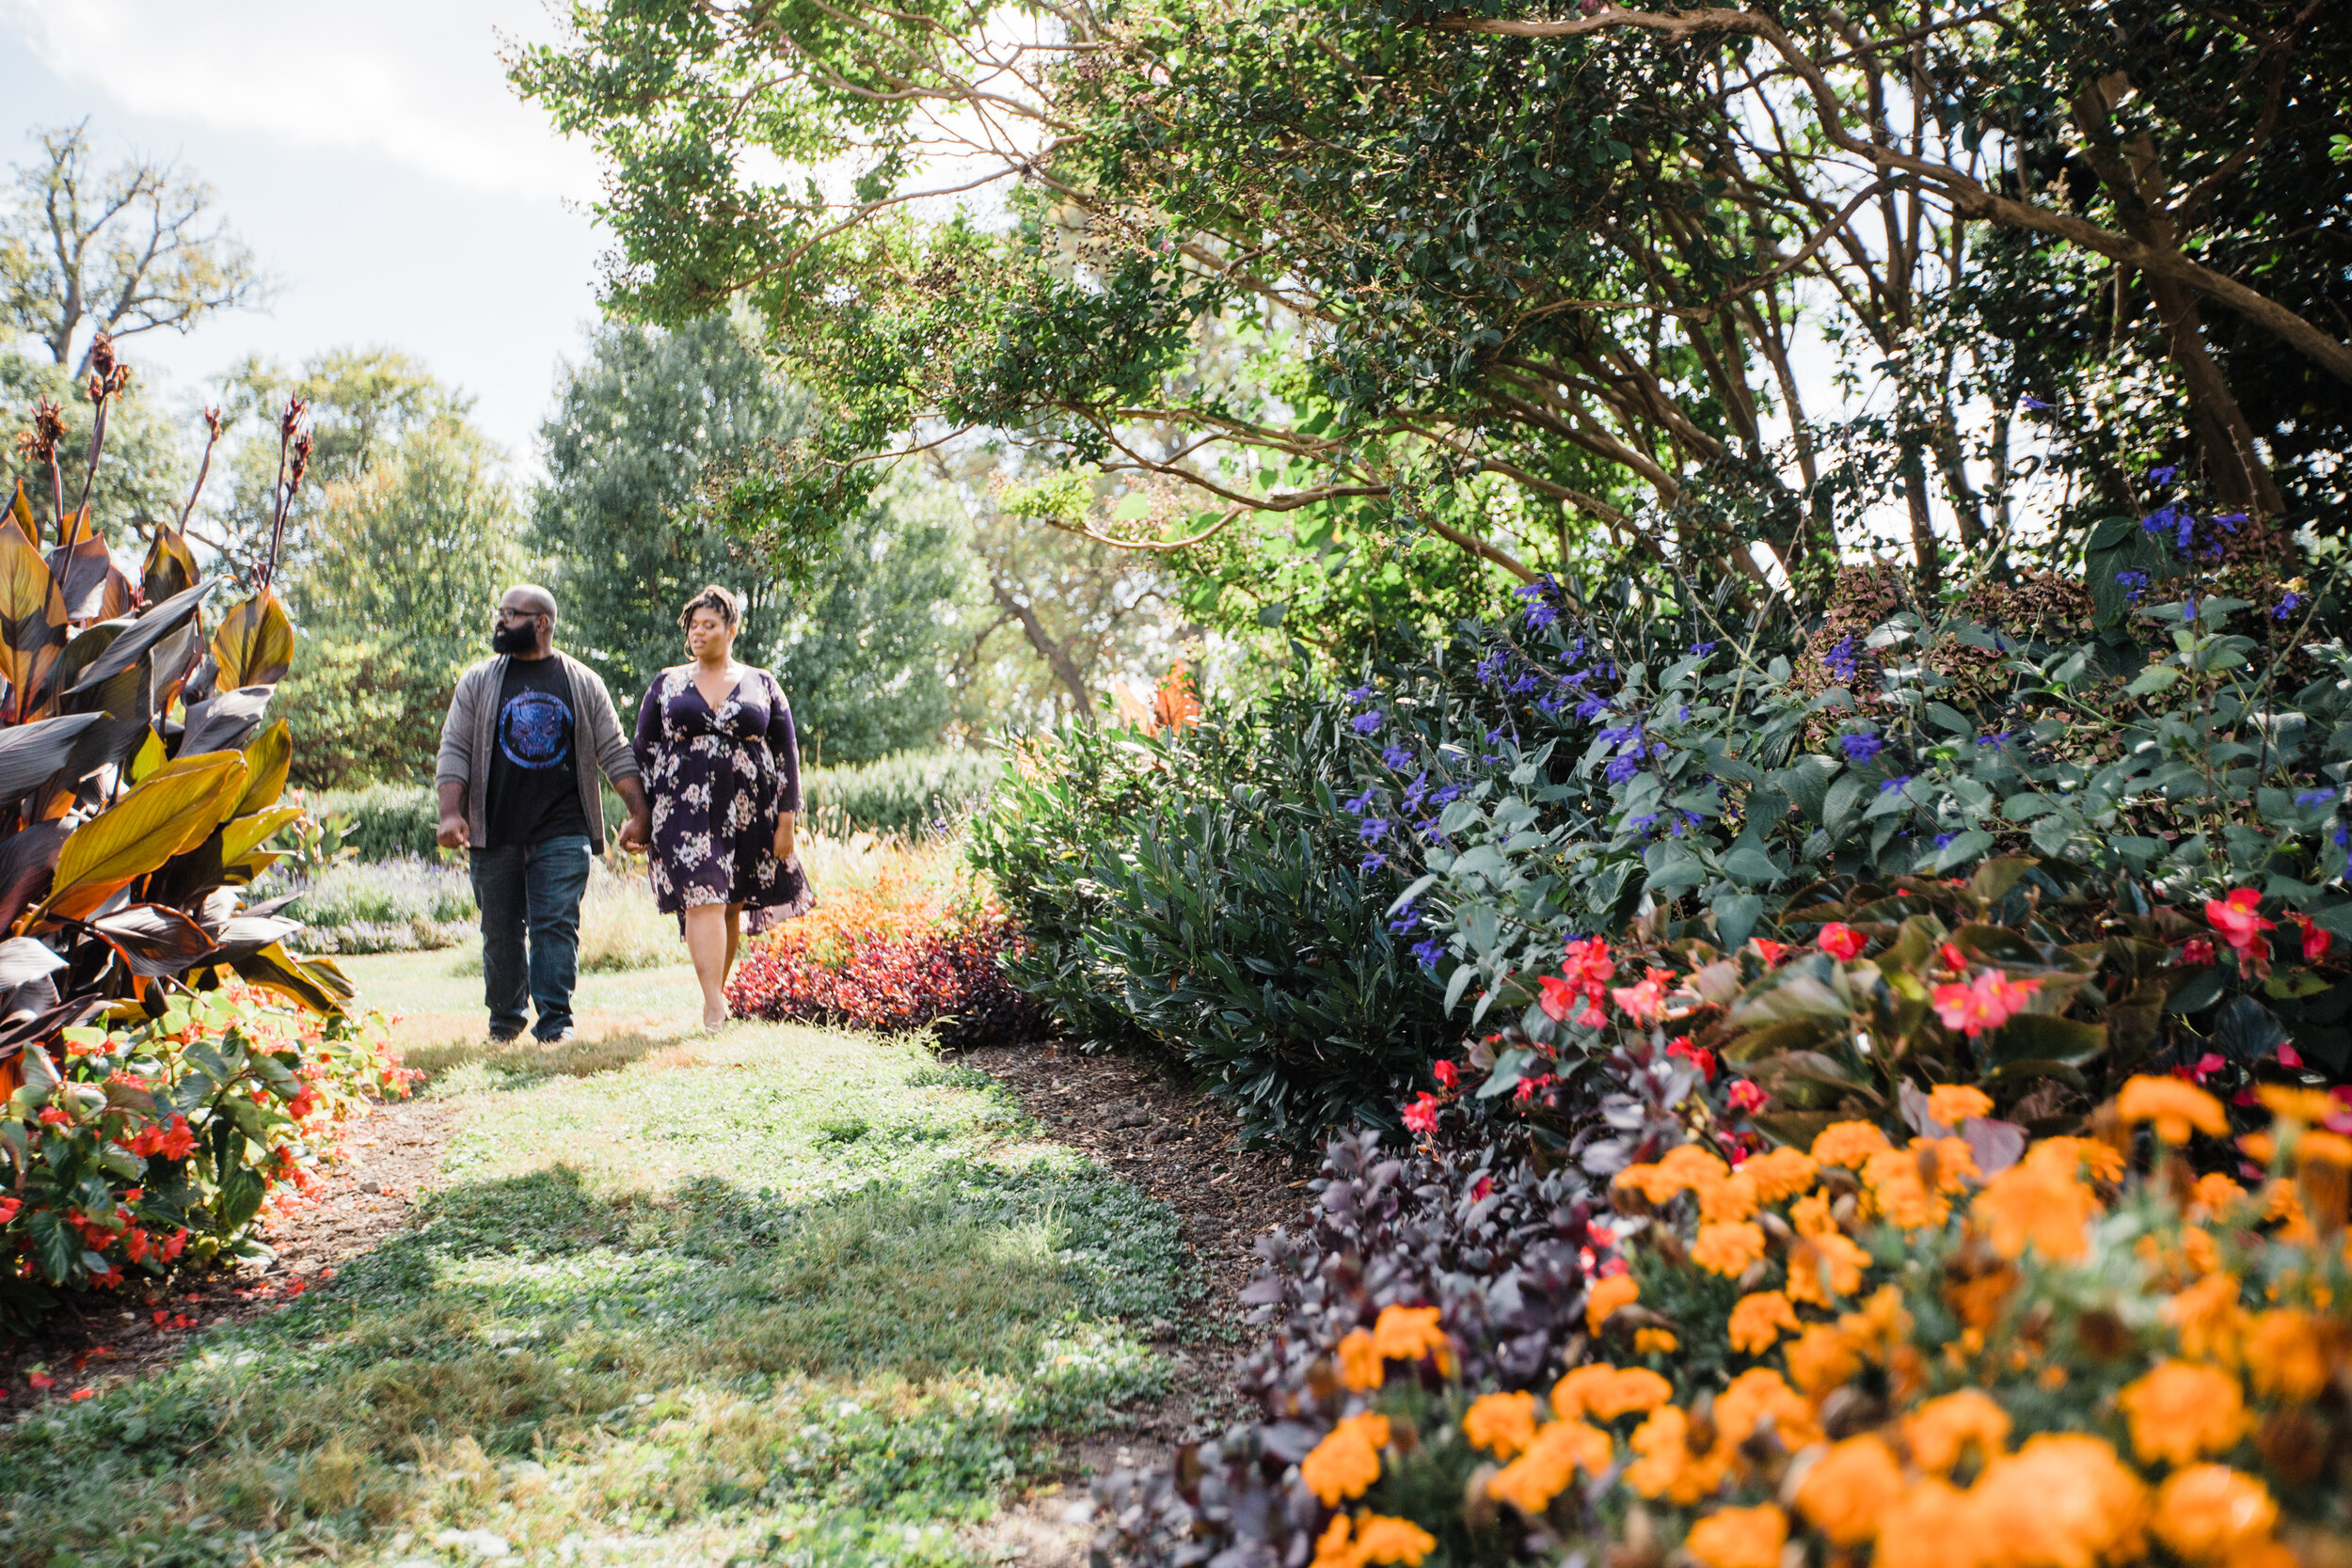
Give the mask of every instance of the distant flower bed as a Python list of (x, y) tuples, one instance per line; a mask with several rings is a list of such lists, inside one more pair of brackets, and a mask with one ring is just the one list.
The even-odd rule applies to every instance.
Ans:
[(950, 1049), (1034, 1037), (1041, 1029), (1039, 1009), (1005, 980), (1004, 959), (1021, 952), (1021, 937), (1009, 917), (967, 879), (955, 848), (812, 841), (803, 852), (819, 900), (812, 912), (754, 940), (727, 990), (738, 1015), (897, 1032), (945, 1023), (940, 1043)]

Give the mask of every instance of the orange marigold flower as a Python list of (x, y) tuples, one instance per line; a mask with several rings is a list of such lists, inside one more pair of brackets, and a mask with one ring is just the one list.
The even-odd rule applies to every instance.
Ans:
[(1992, 1180), (1975, 1197), (1971, 1210), (1996, 1251), (2010, 1259), (2020, 1257), (2028, 1243), (2051, 1259), (2071, 1260), (2088, 1251), (2087, 1223), (2100, 1210), (2096, 1194), (2075, 1176), (2080, 1162), (2070, 1139), (2052, 1139), (2035, 1147), (2017, 1164)]
[(2328, 1357), (2316, 1321), (2308, 1313), (2294, 1309), (2275, 1309), (2259, 1314), (2244, 1339), (2244, 1354), (2256, 1391), (2297, 1402), (2312, 1400), (2326, 1386), (2329, 1376)]
[(1988, 1395), (1979, 1389), (1966, 1389), (1926, 1402), (1904, 1419), (1902, 1431), (1919, 1468), (1939, 1475), (1949, 1473), (1969, 1443), (1976, 1443), (1985, 1463), (2002, 1454), (2012, 1424), (2008, 1413)]
[(2136, 1556), (2148, 1505), (2147, 1489), (2104, 1440), (2085, 1435), (2045, 1433), (2029, 1438), (2016, 1453), (1992, 1461), (1969, 1494), (1980, 1540), (2000, 1544), (1997, 1560), (2017, 1568), (2093, 1568), (2103, 1559), (2124, 1560)]
[(1678, 1407), (1667, 1404), (1655, 1411), (1633, 1433), (1629, 1444), (1639, 1457), (1625, 1467), (1623, 1481), (1640, 1496), (1653, 1499), (1662, 1497), (1678, 1506), (1689, 1506), (1716, 1488), (1729, 1468), (1729, 1449), (1720, 1443), (1705, 1456), (1690, 1451), (1688, 1416)]
[(2240, 1183), (2220, 1173), (2210, 1173), (2199, 1178), (2195, 1185), (2192, 1201), (2195, 1208), (2210, 1214), (2223, 1213), (2246, 1196), (2246, 1190)]
[(2208, 1453), (2227, 1451), (2250, 1429), (2237, 1378), (2215, 1368), (2169, 1359), (2121, 1390), (2117, 1399), (2128, 1420), (2135, 1455), (2144, 1464), (2163, 1460), (2176, 1466), (2189, 1465)]
[(2152, 1525), (2154, 1535), (2176, 1555), (2191, 1563), (2217, 1563), (2233, 1560), (2241, 1549), (2268, 1540), (2279, 1512), (2264, 1482), (2218, 1464), (2201, 1464), (2176, 1470), (2157, 1491)]
[(1763, 1354), (1776, 1342), (1782, 1329), (1795, 1334), (1802, 1327), (1788, 1295), (1776, 1291), (1755, 1292), (1742, 1296), (1733, 1308), (1728, 1324), (1728, 1340), (1734, 1350), (1748, 1354)]
[(1359, 1497), (1377, 1480), (1380, 1468), (1379, 1451), (1390, 1440), (1389, 1419), (1380, 1414), (1364, 1414), (1344, 1418), (1300, 1461), (1300, 1478), (1327, 1507), (1335, 1507), (1343, 1500)]
[(1727, 1277), (1736, 1277), (1765, 1257), (1766, 1239), (1761, 1227), (1752, 1223), (1701, 1224), (1690, 1250), (1691, 1259), (1701, 1267)]
[(2278, 1117), (2311, 1124), (2324, 1123), (2342, 1107), (2340, 1103), (2324, 1091), (2277, 1085), (2264, 1085), (2257, 1087), (2255, 1091), (2261, 1102)]
[(1973, 1497), (1932, 1476), (1913, 1486), (1882, 1515), (1872, 1568), (1995, 1568), (2006, 1560), (1996, 1553), (1989, 1553), (1977, 1528)]
[(2272, 1239), (2286, 1245), (2308, 1246), (2316, 1242), (2317, 1236), (2294, 1184), (2286, 1180), (2275, 1180), (2265, 1184), (2261, 1195), (2265, 1219), (2277, 1222), (2279, 1227)]
[(1949, 1204), (1923, 1182), (1917, 1158), (1906, 1150), (1886, 1149), (1868, 1155), (1860, 1171), (1870, 1196), (1872, 1212), (1904, 1230), (1940, 1227), (1949, 1216)]
[(1506, 1461), (1526, 1449), (1533, 1440), (1536, 1430), (1534, 1395), (1524, 1391), (1487, 1394), (1475, 1401), (1465, 1414), (1462, 1424), (1465, 1436), (1472, 1446), (1489, 1450)]
[(1972, 1148), (1964, 1138), (1953, 1136), (1941, 1138), (1915, 1137), (1907, 1145), (1923, 1183), (1947, 1195), (1963, 1191), (1969, 1183), (1982, 1180)]
[(1798, 1488), (1795, 1502), (1800, 1513), (1835, 1545), (1849, 1548), (1871, 1541), (1878, 1533), (1881, 1518), (1901, 1497), (1906, 1489), (1899, 1465), (1892, 1452), (1877, 1437), (1866, 1435), (1836, 1443), (1807, 1470)]
[(1811, 1149), (1811, 1157), (1820, 1164), (1859, 1167), (1869, 1155), (1891, 1147), (1884, 1135), (1873, 1123), (1851, 1120), (1833, 1124), (1818, 1134)]
[(1811, 1324), (1784, 1349), (1784, 1358), (1791, 1381), (1817, 1402), (1830, 1390), (1844, 1384), (1861, 1369), (1861, 1355), (1847, 1336), (1838, 1329), (1827, 1324)]
[(2236, 1142), (2249, 1160), (2262, 1166), (2267, 1167), (2271, 1165), (2277, 1154), (2277, 1140), (2269, 1132), (2252, 1132), (2241, 1136)]
[(1758, 1368), (1740, 1373), (1717, 1399), (1712, 1409), (1720, 1447), (1732, 1448), (1745, 1442), (1764, 1419), (1769, 1418), (1787, 1448), (1798, 1449), (1819, 1440), (1820, 1434), (1812, 1405), (1771, 1369)]
[(1670, 1354), (1678, 1350), (1678, 1337), (1670, 1331), (1653, 1327), (1643, 1327), (1636, 1330), (1633, 1338), (1633, 1349), (1637, 1354)]
[(1572, 1370), (1555, 1385), (1551, 1396), (1553, 1407), (1562, 1418), (1572, 1420), (1586, 1416), (1605, 1422), (1631, 1413), (1654, 1410), (1672, 1398), (1672, 1386), (1658, 1373), (1644, 1368), (1620, 1369), (1606, 1363), (1595, 1363)]
[(1928, 1117), (1935, 1122), (1948, 1128), (1959, 1128), (1964, 1121), (1990, 1116), (1994, 1109), (1994, 1101), (1978, 1087), (1963, 1085), (1944, 1085), (1933, 1087), (1929, 1094)]
[(1774, 1202), (1800, 1196), (1811, 1189), (1818, 1173), (1818, 1164), (1808, 1155), (1798, 1149), (1783, 1147), (1752, 1157), (1740, 1167), (1740, 1173), (1753, 1183), (1760, 1201)]
[(1731, 1173), (1728, 1164), (1695, 1145), (1685, 1144), (1668, 1151), (1658, 1163), (1630, 1165), (1615, 1177), (1615, 1184), (1635, 1188), (1653, 1203), (1665, 1203), (1686, 1189), (1700, 1188), (1725, 1180)]
[(1735, 1222), (1746, 1220), (1756, 1212), (1760, 1196), (1753, 1180), (1742, 1172), (1696, 1187), (1702, 1220), (1708, 1222)]
[(1684, 1542), (1691, 1555), (1708, 1568), (1777, 1568), (1788, 1539), (1788, 1520), (1778, 1507), (1768, 1503), (1752, 1508), (1724, 1508), (1694, 1524)]
[(1439, 1325), (1439, 1308), (1390, 1306), (1382, 1308), (1373, 1329), (1375, 1347), (1383, 1359), (1417, 1361), (1434, 1354), (1442, 1360), (1450, 1356), (1450, 1342)]
[(1365, 1512), (1351, 1522), (1344, 1514), (1335, 1517), (1320, 1538), (1310, 1568), (1363, 1568), (1375, 1564), (1418, 1568), (1437, 1546), (1434, 1537), (1408, 1520)]
[(1336, 1348), (1343, 1385), (1351, 1390), (1363, 1391), (1380, 1388), (1385, 1379), (1384, 1359), (1376, 1349), (1373, 1334), (1359, 1327), (1350, 1331), (1341, 1338)]
[(2295, 1152), (2298, 1165), (2316, 1162), (2352, 1170), (2352, 1139), (2337, 1133), (2313, 1129), (2304, 1132), (2296, 1143)]
[(2117, 1100), (2118, 1113), (2129, 1123), (2153, 1122), (2158, 1138), (2175, 1147), (2187, 1144), (2192, 1128), (2212, 1136), (2225, 1136), (2229, 1131), (2226, 1112), (2218, 1100), (2193, 1085), (2169, 1076), (2137, 1075), (2128, 1080)]
[(2201, 1277), (2214, 1273), (2219, 1267), (2220, 1258), (2218, 1246), (2210, 1233), (2200, 1227), (2192, 1226), (2184, 1228), (2180, 1233), (2179, 1257), (2192, 1274)]
[(1793, 1300), (1829, 1308), (1836, 1298), (1854, 1294), (1861, 1287), (1864, 1270), (1869, 1265), (1869, 1254), (1834, 1227), (1813, 1236), (1802, 1234), (1788, 1251), (1787, 1292)]
[(1563, 1420), (1545, 1424), (1536, 1432), (1525, 1452), (1488, 1480), (1488, 1494), (1530, 1515), (1540, 1514), (1567, 1485), (1579, 1465), (1595, 1477), (1605, 1471), (1613, 1460), (1613, 1445), (1608, 1433), (1579, 1420)]
[(1615, 1311), (1635, 1302), (1639, 1297), (1639, 1286), (1629, 1274), (1621, 1274), (1604, 1278), (1593, 1284), (1588, 1291), (1585, 1311), (1588, 1333), (1597, 1334), (1603, 1322)]
[(2168, 1299), (2160, 1310), (2163, 1320), (2175, 1329), (2181, 1353), (2189, 1358), (2234, 1363), (2248, 1319), (2240, 1307), (2241, 1282), (2234, 1274), (2214, 1273)]

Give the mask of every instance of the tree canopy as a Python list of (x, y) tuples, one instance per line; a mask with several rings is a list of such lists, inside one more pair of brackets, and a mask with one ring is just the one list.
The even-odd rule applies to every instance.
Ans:
[[(1806, 0), (1659, 13), (1597, 6), (1060, 6), (1008, 13), (934, 2), (893, 8), (579, 4), (570, 40), (519, 56), (517, 84), (606, 156), (616, 309), (676, 323), (749, 300), (826, 410), (820, 433), (780, 459), (769, 511), (795, 521), (851, 515), (880, 453), (961, 431), (996, 430), (1057, 462), (1184, 494), (1145, 531), (1097, 512), (1079, 527), (1127, 543), (1350, 539), (1391, 562), (1432, 536), (1517, 579), (1613, 553), (1662, 573), (1764, 578), (1756, 546), (1800, 578), (1895, 509), (1923, 582), (1963, 551), (1996, 564), (2021, 549), (2020, 486), (2057, 473), (2058, 547), (2130, 498), (2137, 467), (2170, 461), (2217, 503), (2269, 517), (2312, 518), (2339, 483), (2325, 452), (2352, 383), (2342, 213), (2352, 209), (2352, 166), (2330, 137), (2352, 93), (2352, 17), (2310, 0), (2026, 0), (1997, 8)], [(982, 191), (955, 217), (933, 217), (941, 190)], [(1844, 381), (1821, 407), (1822, 360)]]

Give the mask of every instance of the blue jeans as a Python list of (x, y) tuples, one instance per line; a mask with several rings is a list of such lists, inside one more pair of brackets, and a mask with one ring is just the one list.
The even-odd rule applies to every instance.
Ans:
[(535, 1036), (543, 1041), (554, 1038), (573, 1023), (570, 1005), (577, 979), (580, 905), (590, 876), (592, 854), (586, 835), (569, 835), (530, 844), (470, 852), (471, 881), (481, 913), (485, 996), (493, 1035), (518, 1036), (526, 1023), (525, 997), (536, 1007)]

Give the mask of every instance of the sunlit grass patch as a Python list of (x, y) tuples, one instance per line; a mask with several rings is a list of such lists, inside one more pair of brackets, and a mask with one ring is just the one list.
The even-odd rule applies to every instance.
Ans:
[(1003, 1141), (1021, 1119), (1000, 1089), (967, 1086), (911, 1043), (792, 1027), (745, 1026), (691, 1044), (622, 1037), (575, 1049), (454, 1048), (433, 1068), (469, 1117), (415, 1227), (345, 1266), (332, 1287), (255, 1324), (205, 1336), (183, 1364), (78, 1404), (50, 1406), (0, 1432), (0, 1561), (106, 1565), (235, 1562), (309, 1555), (345, 1562), (472, 1561), (502, 1543), (511, 1560), (957, 1562), (959, 1529), (1054, 1469), (1066, 1437), (1116, 1423), (1164, 1387), (1168, 1368), (1142, 1344), (1144, 1324), (1181, 1318), (1192, 1297), (1172, 1214), (1066, 1149)]

